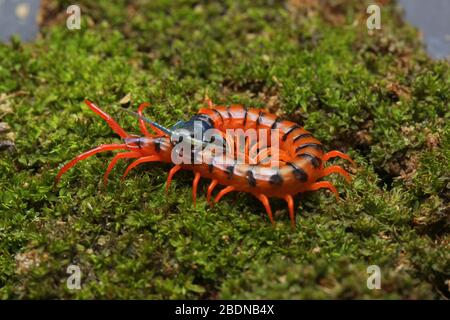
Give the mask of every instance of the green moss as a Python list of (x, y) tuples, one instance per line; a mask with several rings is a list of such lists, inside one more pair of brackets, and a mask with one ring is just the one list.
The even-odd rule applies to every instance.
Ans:
[[(426, 57), (415, 31), (400, 19), (393, 5), (383, 7), (383, 29), (369, 34), (364, 25), (365, 4), (355, 1), (336, 1), (322, 8), (258, 1), (230, 1), (206, 4), (196, 1), (115, 1), (80, 1), (83, 15), (82, 30), (65, 30), (65, 21), (52, 21), (35, 44), (23, 44), (16, 40), (0, 47), (0, 120), (8, 122), (15, 137), (16, 151), (0, 153), (0, 298), (431, 298), (448, 297), (449, 261), (449, 108), (450, 82), (448, 62), (435, 62)], [(82, 104), (89, 97), (113, 115), (128, 132), (138, 132), (136, 120), (109, 108), (130, 92), (133, 107), (144, 100), (153, 102), (147, 114), (167, 126), (198, 111), (205, 95), (223, 103), (239, 103), (263, 107), (302, 124), (322, 140), (328, 149), (339, 148), (349, 153), (358, 163), (352, 184), (347, 185), (335, 177), (331, 178), (341, 191), (342, 201), (336, 202), (326, 191), (302, 195), (295, 231), (290, 228), (285, 204), (275, 200), (273, 205), (278, 225), (271, 227), (259, 202), (245, 193), (227, 197), (211, 210), (204, 196), (206, 183), (202, 185), (196, 208), (191, 201), (191, 172), (179, 173), (167, 195), (163, 189), (169, 166), (148, 165), (138, 168), (122, 183), (119, 176), (127, 164), (121, 163), (113, 170), (107, 190), (101, 189), (101, 178), (111, 154), (102, 154), (81, 163), (65, 175), (56, 189), (52, 185), (59, 166), (78, 154), (96, 145), (119, 140), (106, 124)], [(73, 291), (66, 289), (67, 265), (76, 263), (82, 270), (82, 289)], [(378, 264), (382, 272), (382, 290), (367, 290), (367, 265)], [(54, 10), (64, 11), (69, 1), (52, 2)]]

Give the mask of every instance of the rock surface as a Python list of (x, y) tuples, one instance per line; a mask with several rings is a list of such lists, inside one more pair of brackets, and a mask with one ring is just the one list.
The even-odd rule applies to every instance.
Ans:
[(8, 41), (12, 35), (18, 35), (24, 41), (29, 41), (35, 38), (39, 29), (37, 21), (40, 4), (40, 0), (0, 0), (0, 37), (1, 41)]

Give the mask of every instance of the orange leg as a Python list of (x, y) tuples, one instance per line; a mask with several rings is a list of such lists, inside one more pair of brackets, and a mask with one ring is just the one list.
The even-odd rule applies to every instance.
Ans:
[(356, 166), (356, 163), (347, 155), (339, 151), (335, 150), (334, 150), (325, 154), (322, 159), (324, 161), (322, 162), (327, 162), (329, 159), (337, 157), (347, 160), (352, 163), (353, 166)]
[(205, 103), (207, 104), (209, 108), (213, 108), (214, 105), (211, 99), (207, 97), (205, 97), (204, 102)]
[[(144, 135), (152, 137), (153, 135), (149, 133), (147, 129), (146, 124), (143, 119), (139, 118), (139, 126), (141, 130), (141, 131)], [(144, 115), (142, 113), (145, 108), (150, 106), (150, 103), (147, 102), (141, 103), (138, 108), (138, 113), (141, 117), (142, 116)], [(148, 124), (157, 134), (161, 135), (165, 135), (165, 133), (154, 126), (150, 124)]]
[(195, 175), (193, 182), (192, 194), (194, 207), (196, 206), (196, 199), (198, 183), (199, 183), (200, 179), (201, 176), (199, 172), (196, 172)]
[(229, 187), (226, 187), (220, 191), (214, 200), (215, 204), (216, 203), (225, 195), (230, 192), (234, 191), (236, 189), (232, 186), (227, 186)]
[(61, 168), (57, 175), (55, 179), (55, 183), (56, 185), (59, 181), (61, 176), (78, 162), (98, 153), (108, 151), (123, 149), (127, 149), (127, 148), (126, 144), (110, 144), (106, 145), (102, 145), (100, 146), (85, 152), (79, 155)]
[(210, 202), (211, 196), (212, 193), (214, 189), (217, 185), (218, 184), (218, 180), (214, 179), (213, 179), (210, 184), (207, 191), (207, 199), (208, 203), (209, 203), (212, 205), (214, 203)]
[(159, 156), (145, 156), (147, 157), (142, 157), (130, 164), (127, 168), (125, 172), (122, 177), (122, 180), (128, 175), (129, 171), (138, 165), (147, 162), (153, 162), (161, 160)]
[(166, 191), (167, 193), (170, 186), (172, 179), (175, 173), (176, 173), (182, 168), (181, 165), (175, 165), (169, 172), (166, 185)]
[(319, 189), (324, 188), (328, 189), (334, 193), (337, 200), (339, 200), (339, 195), (334, 185), (327, 181), (319, 181), (321, 182), (316, 182), (312, 184), (308, 190), (309, 191), (314, 191)]
[(128, 137), (130, 135), (129, 134), (125, 132), (123, 128), (121, 128), (119, 124), (108, 114), (102, 110), (89, 100), (85, 100), (85, 102), (90, 109), (104, 119), (114, 132), (115, 132), (122, 138)]
[[(145, 136), (152, 137), (153, 135), (149, 133), (149, 132), (143, 119), (139, 118), (139, 126), (141, 131)], [(143, 111), (145, 108), (150, 106), (150, 103), (146, 102), (142, 103), (141, 103), (138, 108), (138, 114), (141, 116), (143, 116)]]
[(332, 166), (324, 168), (322, 176), (323, 177), (327, 176), (333, 173), (337, 173), (343, 176), (349, 184), (351, 182), (351, 178), (348, 172), (341, 167), (339, 166)]
[(108, 177), (111, 171), (114, 167), (119, 159), (126, 158), (137, 158), (141, 156), (142, 155), (138, 152), (127, 152), (123, 153), (120, 153), (116, 155), (115, 156), (110, 162), (106, 171), (103, 178), (104, 183), (104, 187), (106, 187), (108, 182)]
[(267, 197), (263, 194), (259, 194), (255, 196), (261, 201), (264, 206), (269, 217), (270, 221), (272, 224), (273, 225), (275, 224), (272, 213), (269, 201)]
[(294, 201), (292, 196), (288, 194), (288, 195), (285, 196), (285, 199), (288, 205), (290, 221), (291, 221), (291, 225), (292, 229), (295, 229), (295, 222), (294, 205)]

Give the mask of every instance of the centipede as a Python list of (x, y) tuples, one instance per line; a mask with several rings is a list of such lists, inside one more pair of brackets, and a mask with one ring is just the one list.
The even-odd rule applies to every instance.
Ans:
[[(136, 112), (123, 108), (119, 108), (137, 118), (140, 131), (139, 135), (127, 133), (111, 116), (89, 100), (85, 100), (86, 105), (104, 120), (113, 131), (122, 139), (121, 143), (103, 144), (79, 155), (60, 168), (55, 179), (55, 185), (59, 182), (62, 175), (81, 161), (99, 153), (110, 151), (118, 151), (109, 163), (103, 177), (103, 185), (107, 185), (109, 175), (120, 159), (132, 159), (122, 176), (123, 180), (132, 169), (142, 164), (152, 162), (170, 163), (174, 166), (169, 170), (166, 183), (166, 193), (175, 174), (181, 170), (193, 171), (192, 196), (194, 207), (197, 199), (197, 190), (201, 178), (208, 179), (209, 183), (206, 192), (206, 201), (212, 205), (219, 202), (226, 194), (233, 192), (241, 192), (250, 193), (261, 202), (271, 223), (275, 223), (269, 199), (280, 198), (286, 202), (291, 226), (295, 229), (296, 219), (294, 204), (294, 197), (305, 192), (329, 189), (339, 201), (339, 194), (335, 186), (324, 178), (332, 174), (337, 174), (345, 178), (347, 182), (352, 181), (349, 172), (339, 165), (327, 165), (332, 158), (340, 158), (350, 162), (355, 167), (355, 163), (346, 153), (336, 150), (326, 152), (323, 144), (302, 126), (264, 110), (235, 104), (226, 106), (216, 105), (207, 98), (206, 103), (196, 114), (186, 121), (180, 121), (170, 127), (166, 127), (144, 116), (144, 110), (152, 104), (146, 102), (139, 105)], [(243, 138), (238, 139), (228, 132), (233, 130), (243, 132)], [(213, 196), (215, 189), (220, 186), (224, 187)], [(263, 140), (261, 132), (268, 132)], [(213, 135), (207, 135), (207, 131), (214, 131)], [(246, 132), (257, 133), (247, 136)]]

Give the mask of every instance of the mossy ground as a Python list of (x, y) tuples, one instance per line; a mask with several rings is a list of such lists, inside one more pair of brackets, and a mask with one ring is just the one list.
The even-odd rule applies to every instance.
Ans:
[[(78, 1), (82, 10), (82, 30), (66, 30), (64, 11), (71, 1), (45, 1), (48, 13), (41, 39), (29, 45), (16, 40), (0, 47), (0, 121), (9, 123), (16, 148), (0, 155), (0, 297), (5, 298), (338, 298), (449, 298), (450, 273), (449, 180), (450, 147), (449, 114), (449, 63), (429, 60), (415, 30), (401, 20), (393, 3), (382, 4), (382, 30), (368, 31), (365, 24), (367, 3), (337, 0), (320, 7), (317, 1), (228, 1), (208, 3), (203, 1), (84, 1)], [(191, 172), (177, 174), (169, 194), (163, 189), (169, 166), (142, 165), (122, 183), (119, 178), (126, 164), (122, 163), (113, 171), (106, 191), (101, 188), (101, 179), (111, 152), (84, 161), (64, 176), (58, 188), (52, 188), (58, 168), (76, 155), (99, 144), (120, 141), (108, 126), (82, 103), (88, 97), (112, 114), (129, 132), (137, 132), (136, 120), (110, 107), (130, 92), (132, 108), (145, 100), (153, 103), (147, 114), (166, 126), (197, 112), (205, 95), (220, 103), (236, 103), (264, 107), (311, 130), (329, 149), (338, 148), (350, 154), (358, 163), (349, 186), (336, 177), (330, 178), (340, 189), (342, 202), (323, 191), (302, 195), (295, 231), (291, 230), (284, 202), (274, 202), (277, 224), (272, 228), (261, 205), (248, 194), (229, 195), (211, 210), (205, 202), (203, 183), (196, 208), (191, 204)], [(82, 290), (66, 289), (66, 267), (76, 263), (82, 270)], [(368, 265), (379, 265), (382, 275), (380, 291), (366, 288)]]

